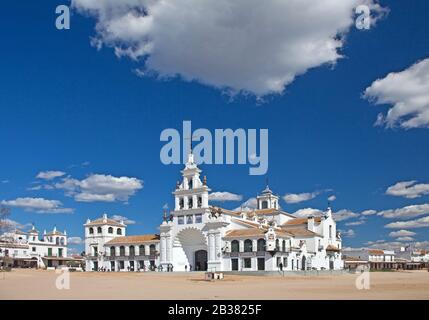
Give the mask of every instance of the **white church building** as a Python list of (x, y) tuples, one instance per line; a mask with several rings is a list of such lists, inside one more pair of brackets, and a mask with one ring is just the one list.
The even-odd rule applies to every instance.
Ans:
[(176, 189), (173, 193), (175, 200), (175, 207), (168, 217), (164, 210), (164, 220), (159, 228), (159, 234), (137, 235), (126, 236), (126, 224), (110, 219), (106, 215), (93, 221), (88, 220), (84, 225), (85, 233), (86, 270), (133, 271), (151, 270), (168, 271), (275, 271), (282, 269), (287, 271), (308, 270), (334, 270), (343, 269), (343, 262), (341, 256), (341, 238), (329, 207), (323, 215), (300, 218), (283, 211), (279, 206), (279, 197), (272, 192), (268, 186), (257, 197), (257, 208), (252, 211), (233, 211), (209, 205), (209, 188), (205, 177), (201, 180), (201, 170), (196, 166), (192, 152), (182, 173), (183, 180), (177, 183)]

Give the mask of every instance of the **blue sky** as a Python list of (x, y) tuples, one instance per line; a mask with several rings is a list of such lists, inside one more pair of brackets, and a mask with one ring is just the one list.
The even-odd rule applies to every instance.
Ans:
[[(399, 182), (415, 180), (426, 188), (429, 181), (429, 131), (427, 127), (405, 129), (400, 127), (374, 126), (378, 113), (389, 111), (390, 104), (376, 105), (362, 96), (366, 88), (391, 72), (400, 72), (429, 56), (428, 20), (429, 2), (413, 0), (405, 4), (398, 1), (381, 1), (391, 11), (367, 32), (351, 27), (339, 52), (343, 56), (333, 64), (321, 64), (297, 76), (282, 92), (263, 96), (262, 101), (251, 94), (238, 94), (232, 97), (222, 89), (177, 77), (158, 79), (153, 75), (138, 77), (134, 70), (144, 65), (144, 60), (134, 61), (127, 57), (118, 58), (108, 44), (99, 51), (91, 45), (96, 17), (73, 10), (70, 30), (59, 31), (55, 27), (55, 7), (62, 1), (16, 1), (3, 4), (0, 14), (0, 31), (3, 41), (0, 65), (0, 146), (1, 154), (0, 177), (0, 201), (6, 204), (18, 198), (40, 198), (62, 202), (60, 208), (71, 208), (74, 212), (58, 213), (40, 213), (36, 210), (12, 205), (11, 219), (21, 224), (36, 223), (38, 229), (66, 228), (69, 236), (83, 237), (83, 223), (104, 213), (123, 216), (135, 221), (128, 229), (129, 234), (156, 232), (162, 217), (162, 207), (166, 203), (173, 207), (172, 192), (180, 175), (181, 165), (164, 166), (160, 161), (159, 152), (163, 144), (158, 138), (164, 128), (181, 128), (182, 121), (191, 119), (193, 128), (269, 129), (269, 181), (271, 189), (280, 195), (320, 192), (315, 198), (295, 204), (282, 201), (282, 208), (291, 213), (303, 208), (326, 209), (328, 196), (336, 195), (332, 205), (335, 212), (344, 209), (357, 215), (339, 222), (339, 228), (345, 231), (353, 230), (349, 237), (344, 237), (344, 246), (366, 246), (368, 241), (395, 241), (390, 232), (405, 229), (415, 233), (412, 241), (423, 242), (429, 240), (429, 227), (385, 228), (388, 223), (425, 218), (425, 211), (412, 217), (387, 218), (387, 214), (361, 215), (364, 210), (382, 211), (429, 203), (427, 192), (407, 197), (386, 194), (387, 188)], [(81, 181), (95, 174), (140, 179), (143, 186), (133, 194), (110, 202), (101, 201), (81, 202), (61, 188), (32, 190), (34, 186), (59, 183), (65, 178)], [(265, 176), (249, 176), (247, 165), (202, 165), (212, 191), (230, 192), (242, 196), (242, 201), (227, 201), (216, 204), (234, 209), (265, 187)], [(36, 178), (40, 171), (64, 171), (64, 176), (48, 181)], [(345, 224), (365, 218), (363, 224), (351, 226)]]

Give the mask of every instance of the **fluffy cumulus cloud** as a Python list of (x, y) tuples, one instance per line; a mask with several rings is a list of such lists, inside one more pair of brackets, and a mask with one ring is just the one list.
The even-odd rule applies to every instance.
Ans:
[(416, 235), (416, 233), (414, 232), (402, 229), (402, 230), (397, 231), (393, 231), (389, 233), (389, 236), (392, 237), (396, 238), (397, 237), (403, 237), (408, 236), (410, 237)]
[(336, 200), (336, 196), (334, 195), (332, 195), (328, 197), (328, 201), (332, 202)]
[(2, 200), (1, 204), (5, 206), (19, 208), (23, 209), (27, 211), (34, 211), (38, 213), (72, 213), (75, 209), (68, 208), (64, 208), (61, 202), (57, 200), (49, 200), (42, 198), (36, 198), (27, 197), (23, 198), (17, 198), (13, 200)]
[(251, 198), (250, 198), (243, 203), (242, 203), (240, 207), (235, 208), (234, 211), (251, 211), (257, 208), (257, 199), (253, 197)]
[(65, 172), (59, 171), (42, 171), (37, 174), (36, 178), (41, 179), (48, 180), (52, 180), (56, 178), (61, 177), (65, 175)]
[(385, 218), (399, 218), (403, 219), (417, 217), (422, 215), (429, 214), (429, 204), (423, 204), (419, 205), (411, 205), (396, 209), (392, 209), (380, 211), (376, 214)]
[(353, 218), (359, 217), (359, 214), (352, 211), (346, 209), (342, 209), (334, 213), (333, 216), (334, 220), (338, 222), (343, 221), (348, 219)]
[(119, 222), (123, 221), (125, 224), (129, 225), (136, 224), (136, 221), (128, 218), (124, 216), (118, 215), (114, 215), (110, 218)]
[(61, 182), (54, 185), (57, 189), (64, 189), (67, 196), (73, 196), (76, 201), (83, 202), (108, 202), (121, 201), (125, 202), (139, 190), (143, 188), (143, 182), (137, 178), (131, 177), (115, 177), (111, 175), (93, 174), (82, 180), (78, 180), (70, 177), (63, 178)]
[(370, 210), (365, 210), (361, 212), (362, 215), (367, 216), (374, 215), (378, 213), (376, 212), (378, 211), (374, 210), (368, 209)]
[(414, 241), (414, 238), (412, 237), (406, 236), (404, 237), (399, 237), (395, 240), (397, 241), (404, 242), (409, 242)]
[(398, 229), (403, 229), (410, 228), (408, 229), (414, 228), (418, 228), (429, 227), (429, 216), (427, 216), (422, 218), (406, 221), (398, 221), (390, 223), (384, 226), (387, 228)]
[(387, 188), (386, 193), (388, 195), (404, 197), (410, 199), (418, 198), (424, 195), (429, 195), (429, 184), (419, 183), (414, 180), (412, 181), (405, 181), (399, 182)]
[(392, 73), (381, 79), (376, 80), (372, 85), (365, 90), (364, 97), (370, 99), (376, 104), (389, 104), (391, 107), (386, 114), (380, 113), (377, 119), (376, 125), (384, 125), (388, 127), (400, 127), (405, 129), (416, 128), (429, 128), (429, 57), (400, 72)]
[(219, 202), (228, 201), (241, 201), (243, 196), (228, 192), (214, 192), (209, 195), (209, 199), (213, 201), (221, 201)]
[(291, 194), (286, 194), (283, 198), (285, 202), (290, 204), (303, 202), (306, 201), (313, 199), (319, 195), (321, 193), (318, 191), (314, 191), (316, 192), (304, 193), (295, 194), (289, 193)]
[(364, 3), (370, 6), (373, 14), (378, 16), (384, 11), (375, 0), (282, 0), (238, 0), (234, 1), (226, 0), (209, 1), (195, 0), (121, 0), (72, 0), (73, 6), (80, 12), (96, 18), (96, 33), (91, 43), (98, 48), (105, 46), (112, 48), (118, 57), (126, 56), (141, 62), (135, 72), (141, 76), (154, 74), (162, 78), (178, 76), (187, 81), (196, 81), (235, 93), (239, 92), (250, 93), (260, 96), (280, 92), (298, 76), (313, 68), (326, 64), (334, 64), (342, 57), (340, 51), (344, 44), (345, 35), (354, 24), (354, 9), (360, 4)]
[(323, 213), (324, 212), (318, 209), (310, 208), (302, 208), (304, 209), (300, 209), (292, 214), (298, 217), (319, 216), (323, 214)]

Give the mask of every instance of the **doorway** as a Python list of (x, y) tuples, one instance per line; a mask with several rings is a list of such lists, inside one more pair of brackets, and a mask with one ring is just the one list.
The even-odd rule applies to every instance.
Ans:
[(231, 258), (231, 270), (234, 271), (238, 271), (239, 269), (238, 264), (238, 260), (237, 258), (233, 258), (232, 260)]
[(257, 266), (258, 270), (265, 270), (265, 258), (258, 258), (257, 261)]
[(207, 251), (205, 250), (197, 250), (199, 251), (195, 251), (195, 270), (198, 271), (207, 271)]

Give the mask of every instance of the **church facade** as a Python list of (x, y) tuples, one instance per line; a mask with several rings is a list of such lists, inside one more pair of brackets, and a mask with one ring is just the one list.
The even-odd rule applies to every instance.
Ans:
[(85, 225), (86, 270), (135, 271), (149, 270), (170, 271), (258, 271), (337, 270), (343, 268), (341, 253), (341, 237), (329, 207), (321, 216), (296, 217), (282, 210), (279, 205), (279, 197), (272, 192), (268, 186), (257, 197), (257, 206), (253, 211), (246, 210), (233, 211), (209, 205), (209, 188), (205, 177), (201, 180), (201, 171), (195, 163), (192, 152), (182, 172), (182, 181), (178, 182), (173, 193), (175, 202), (174, 210), (167, 216), (166, 210), (158, 234), (126, 236), (126, 224), (104, 217), (92, 221), (88, 220)]

